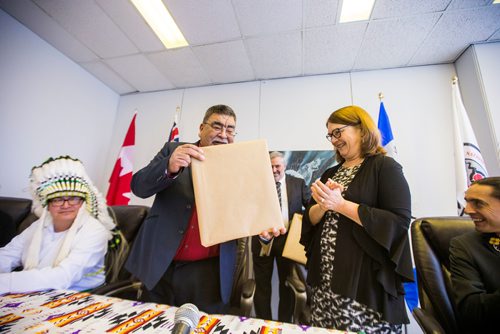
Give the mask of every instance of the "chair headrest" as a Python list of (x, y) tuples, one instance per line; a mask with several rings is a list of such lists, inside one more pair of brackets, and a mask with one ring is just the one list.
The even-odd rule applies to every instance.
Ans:
[(440, 262), (449, 270), (450, 266), (449, 257), (449, 247), (451, 239), (457, 236), (474, 230), (474, 224), (469, 217), (430, 217), (430, 218), (421, 218), (421, 230), (429, 245), (434, 251), (438, 257)]
[(17, 227), (23, 219), (29, 214), (31, 210), (32, 200), (23, 198), (4, 197), (0, 197), (0, 210), (9, 216)]
[(111, 216), (116, 219), (116, 223), (118, 228), (123, 234), (127, 241), (130, 243), (134, 240), (142, 223), (147, 215), (149, 211), (149, 207), (140, 205), (117, 205), (115, 206), (109, 206)]

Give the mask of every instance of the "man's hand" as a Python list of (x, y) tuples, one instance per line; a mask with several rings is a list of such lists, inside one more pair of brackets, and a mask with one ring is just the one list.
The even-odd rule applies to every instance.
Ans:
[(259, 234), (259, 237), (265, 240), (269, 240), (274, 237), (277, 237), (286, 233), (287, 231), (285, 227), (283, 227), (279, 229), (275, 228), (273, 228), (269, 230), (264, 231)]
[(190, 165), (193, 158), (199, 160), (203, 161), (205, 158), (203, 151), (200, 147), (192, 144), (186, 144), (179, 146), (175, 149), (170, 158), (168, 163), (167, 172), (170, 174), (177, 174), (181, 168), (187, 167)]

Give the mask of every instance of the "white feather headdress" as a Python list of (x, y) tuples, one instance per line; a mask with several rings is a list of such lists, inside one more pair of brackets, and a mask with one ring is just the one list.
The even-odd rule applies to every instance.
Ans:
[(106, 229), (111, 230), (115, 227), (113, 220), (108, 213), (106, 204), (103, 196), (93, 184), (87, 174), (81, 161), (67, 156), (62, 156), (55, 158), (50, 158), (39, 166), (33, 167), (30, 177), (33, 202), (32, 211), (40, 218), (49, 200), (56, 197), (67, 196), (79, 196), (84, 198), (87, 212), (102, 223)]

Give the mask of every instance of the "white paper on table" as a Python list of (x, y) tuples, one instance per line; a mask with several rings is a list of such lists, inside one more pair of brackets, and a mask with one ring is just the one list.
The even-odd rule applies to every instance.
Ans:
[(202, 148), (205, 156), (205, 161), (193, 159), (191, 165), (194, 190), (200, 233), (201, 244), (206, 247), (231, 240), (258, 234), (265, 230), (284, 227), (266, 141), (262, 140), (257, 140), (224, 145), (207, 146)]

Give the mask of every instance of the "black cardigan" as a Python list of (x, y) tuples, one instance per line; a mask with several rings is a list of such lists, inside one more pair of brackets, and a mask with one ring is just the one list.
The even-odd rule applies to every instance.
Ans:
[[(402, 283), (413, 281), (413, 276), (408, 236), (408, 230), (411, 217), (411, 203), (409, 187), (403, 174), (401, 165), (391, 158), (381, 155), (366, 157), (343, 197), (359, 204), (358, 213), (363, 226), (357, 224), (341, 214), (339, 219), (331, 288), (334, 293), (353, 299), (382, 314), (384, 320), (394, 324), (409, 323), (404, 302), (404, 291)], [(312, 198), (303, 219), (301, 242), (306, 248), (308, 276), (306, 281), (313, 286), (317, 286), (321, 282), (320, 267), (321, 262), (320, 241), (321, 233), (324, 223), (324, 218), (314, 227), (309, 221), (309, 209), (317, 203)], [(337, 165), (327, 170), (321, 177), (322, 183), (333, 176), (341, 165)]]

